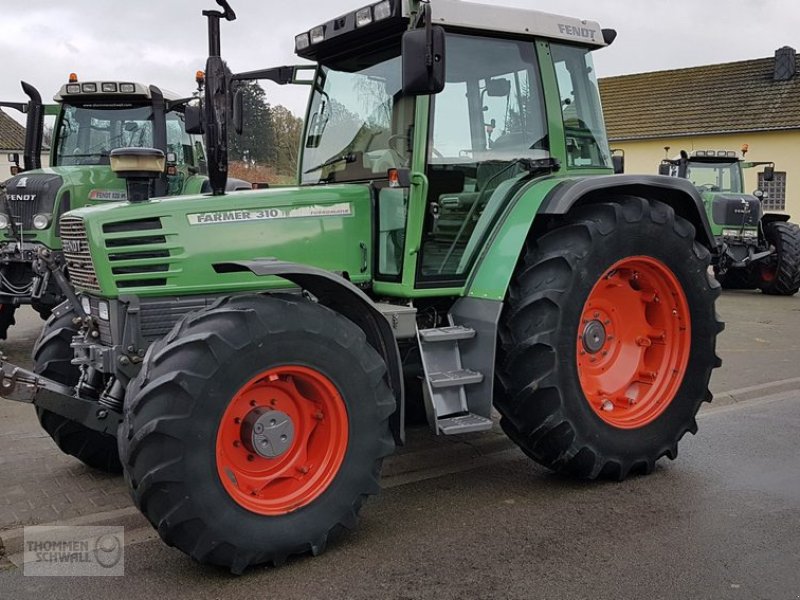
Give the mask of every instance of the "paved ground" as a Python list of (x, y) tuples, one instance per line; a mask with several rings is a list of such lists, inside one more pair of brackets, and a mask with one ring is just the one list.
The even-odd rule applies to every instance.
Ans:
[[(699, 436), (684, 441), (678, 462), (663, 463), (653, 476), (616, 484), (584, 484), (552, 476), (526, 459), (497, 432), (455, 440), (433, 438), (423, 431), (414, 432), (408, 448), (385, 465), (384, 494), (365, 507), (361, 527), (315, 559), (298, 559), (281, 569), (256, 569), (236, 580), (219, 571), (195, 566), (180, 553), (163, 545), (132, 507), (121, 480), (95, 473), (59, 453), (41, 432), (29, 407), (0, 401), (0, 532), (11, 560), (0, 576), (0, 598), (51, 598), (67, 594), (88, 597), (106, 595), (107, 580), (24, 579), (17, 567), (22, 524), (68, 521), (75, 524), (101, 522), (126, 525), (126, 577), (122, 583), (126, 596), (139, 597), (170, 593), (176, 597), (209, 598), (238, 595), (294, 597), (401, 598), (435, 597), (506, 598), (800, 598), (800, 454), (797, 444), (800, 421), (800, 371), (797, 367), (800, 325), (800, 298), (765, 298), (759, 294), (741, 293), (724, 295), (718, 306), (729, 326), (718, 344), (725, 364), (711, 383), (718, 400), (701, 415)], [(40, 324), (30, 315), (23, 315), (3, 351), (17, 361), (28, 352)]]

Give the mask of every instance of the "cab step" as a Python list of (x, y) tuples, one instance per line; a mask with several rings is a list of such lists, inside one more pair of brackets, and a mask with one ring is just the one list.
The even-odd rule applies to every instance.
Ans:
[(469, 414), (451, 417), (447, 417), (437, 420), (437, 426), (440, 432), (446, 435), (452, 435), (487, 431), (492, 428), (493, 424), (492, 419), (482, 417), (471, 413)]

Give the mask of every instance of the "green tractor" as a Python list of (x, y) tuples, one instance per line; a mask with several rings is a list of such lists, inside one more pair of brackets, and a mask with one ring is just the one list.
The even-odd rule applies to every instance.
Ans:
[[(698, 190), (684, 179), (614, 174), (591, 57), (617, 35), (595, 23), (531, 10), (450, 0), (381, 0), (313, 28), (295, 37), (296, 54), (317, 64), (309, 78), (296, 66), (233, 75), (220, 57), (219, 22), (236, 18), (224, 0), (221, 11), (208, 11), (210, 47), (204, 105), (186, 112), (190, 129), (206, 134), (212, 194), (109, 204), (73, 210), (60, 219), (66, 259), (76, 292), (54, 312), (34, 350), (35, 372), (2, 364), (0, 395), (35, 405), (42, 424), (62, 450), (97, 468), (123, 470), (135, 502), (163, 539), (200, 562), (222, 565), (237, 573), (256, 563), (281, 564), (290, 554), (323, 552), (331, 530), (355, 527), (364, 499), (379, 492), (381, 464), (405, 439), (405, 407), (421, 401), (434, 434), (461, 435), (490, 430), (495, 407), (503, 430), (530, 458), (552, 470), (591, 480), (652, 472), (660, 457), (676, 458), (680, 438), (696, 431), (696, 413), (709, 394), (717, 334), (724, 328), (714, 312), (720, 285), (707, 273), (716, 246)], [(238, 123), (238, 82), (254, 79), (311, 85), (297, 186), (225, 195), (226, 122)]]
[(714, 272), (722, 287), (728, 289), (760, 289), (764, 294), (790, 296), (800, 291), (800, 226), (789, 222), (790, 215), (764, 212), (762, 204), (765, 197), (763, 190), (757, 190), (752, 194), (745, 193), (744, 170), (764, 165), (763, 181), (772, 181), (774, 176), (774, 162), (751, 162), (740, 159), (735, 151), (695, 151), (691, 156), (683, 150), (679, 159), (661, 161), (660, 174), (687, 179), (697, 187), (702, 196), (714, 234), (723, 249), (714, 265)]
[[(3, 183), (0, 192), (0, 339), (5, 339), (18, 305), (29, 304), (45, 318), (65, 299), (51, 272), (36, 269), (39, 252), (45, 249), (53, 253), (54, 259), (61, 261), (61, 244), (58, 219), (67, 211), (89, 205), (106, 204), (126, 200), (126, 184), (110, 168), (110, 152), (116, 148), (135, 147), (157, 147), (167, 155), (165, 172), (153, 181), (153, 194), (157, 196), (199, 193), (210, 190), (202, 138), (187, 133), (184, 124), (184, 111), (193, 98), (180, 98), (156, 87), (122, 81), (79, 81), (74, 73), (54, 98), (56, 104), (43, 106), (40, 93), (24, 81), (22, 87), (29, 99), (26, 103), (4, 102), (0, 105), (26, 112), (27, 121), (24, 169), (20, 169), (18, 156), (12, 155), (14, 176)], [(54, 115), (56, 119), (50, 151), (50, 168), (40, 168), (44, 114)], [(230, 189), (250, 186), (240, 181), (230, 181)]]

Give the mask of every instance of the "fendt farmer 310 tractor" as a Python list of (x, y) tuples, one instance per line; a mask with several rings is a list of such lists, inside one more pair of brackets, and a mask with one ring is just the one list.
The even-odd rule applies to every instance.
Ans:
[(800, 226), (789, 222), (790, 216), (786, 214), (763, 212), (764, 190), (757, 190), (752, 194), (745, 193), (744, 170), (764, 165), (763, 181), (772, 181), (774, 176), (774, 162), (753, 162), (740, 159), (735, 151), (723, 150), (719, 151), (701, 150), (692, 154), (682, 151), (679, 159), (661, 161), (660, 174), (687, 179), (697, 187), (702, 196), (714, 235), (722, 247), (714, 266), (714, 273), (724, 289), (760, 289), (764, 294), (788, 296), (796, 294), (800, 288)]
[[(63, 267), (58, 220), (66, 211), (84, 206), (118, 201), (126, 199), (126, 184), (110, 168), (110, 151), (123, 147), (156, 147), (168, 155), (166, 171), (153, 182), (155, 196), (210, 192), (201, 137), (186, 134), (183, 112), (192, 98), (180, 98), (153, 86), (117, 81), (78, 81), (74, 74), (55, 97), (55, 105), (43, 106), (38, 90), (23, 82), (23, 89), (30, 99), (27, 103), (2, 102), (0, 105), (27, 112), (26, 150), (24, 156), (24, 170), (4, 183), (5, 193), (0, 188), (0, 339), (5, 339), (8, 329), (14, 322), (14, 312), (20, 304), (31, 304), (45, 319), (64, 298), (52, 272), (42, 261), (44, 252), (54, 268)], [(50, 168), (40, 168), (44, 112), (56, 115), (50, 158)]]
[(707, 274), (715, 244), (698, 191), (687, 181), (668, 177), (613, 175), (591, 54), (612, 42), (616, 34), (592, 22), (522, 9), (449, 0), (386, 0), (356, 10), (296, 36), (296, 54), (316, 62), (297, 186), (224, 195), (227, 112), (237, 113), (237, 82), (248, 78), (300, 83), (298, 66), (231, 75), (219, 55), (219, 20), (235, 18), (225, 0), (217, 0), (225, 11), (209, 11), (210, 43), (203, 117), (187, 113), (187, 124), (205, 129), (213, 194), (81, 208), (60, 218), (65, 253), (77, 296), (55, 310), (34, 350), (35, 373), (3, 364), (1, 395), (34, 404), (59, 447), (92, 466), (124, 472), (135, 502), (164, 540), (199, 561), (225, 566), (238, 574), (250, 564), (280, 563), (290, 554), (322, 551), (332, 529), (354, 527), (364, 498), (378, 492), (382, 460), (403, 442), (406, 398), (423, 397), (431, 429), (438, 434), (456, 435), (489, 430), (494, 405), (505, 431), (535, 462), (579, 477), (622, 479), (632, 473), (649, 473), (663, 455), (675, 459), (680, 438), (696, 429), (695, 415), (708, 393), (720, 323), (714, 311), (720, 285)]

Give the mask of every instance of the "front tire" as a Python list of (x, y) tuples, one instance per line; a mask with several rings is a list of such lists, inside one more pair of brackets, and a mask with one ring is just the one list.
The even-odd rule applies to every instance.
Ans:
[(714, 306), (720, 285), (706, 274), (711, 254), (694, 240), (694, 227), (663, 203), (624, 197), (618, 201), (584, 206), (570, 213), (565, 224), (537, 238), (529, 239), (511, 284), (501, 320), (496, 406), (502, 415), (501, 426), (526, 454), (546, 467), (590, 479), (602, 476), (622, 480), (631, 472), (650, 473), (659, 457), (676, 458), (678, 442), (687, 431), (696, 432), (695, 416), (703, 401), (711, 401), (708, 385), (712, 370), (721, 364), (715, 353), (715, 338), (723, 327), (716, 317)]
[(0, 304), (0, 340), (6, 340), (8, 336), (8, 331), (15, 323), (15, 318), (16, 306), (12, 304)]
[(322, 551), (331, 532), (341, 527), (354, 528), (363, 499), (378, 492), (382, 459), (394, 450), (388, 419), (395, 409), (395, 400), (384, 379), (386, 365), (356, 325), (335, 312), (297, 296), (242, 296), (221, 300), (208, 309), (185, 317), (165, 338), (150, 347), (140, 374), (129, 385), (119, 439), (125, 472), (134, 501), (167, 544), (174, 545), (199, 562), (220, 565), (240, 574), (248, 565), (270, 562), (280, 564), (291, 554)]
[(764, 294), (770, 295), (791, 296), (797, 293), (800, 289), (800, 227), (793, 223), (778, 221), (768, 222), (764, 227), (764, 234), (768, 243), (776, 248), (776, 255), (767, 261), (754, 265), (757, 275), (758, 286)]
[[(122, 471), (115, 437), (89, 429), (81, 424), (46, 410), (36, 407), (36, 413), (42, 427), (50, 436), (62, 452), (75, 457), (91, 468), (117, 474)], [(48, 320), (33, 349), (34, 372), (48, 378), (68, 386), (76, 386), (80, 375), (79, 368), (71, 363), (73, 352), (70, 344), (77, 331), (72, 321), (74, 314), (69, 312), (61, 317), (53, 317)]]

